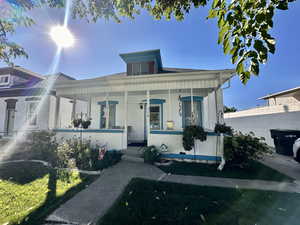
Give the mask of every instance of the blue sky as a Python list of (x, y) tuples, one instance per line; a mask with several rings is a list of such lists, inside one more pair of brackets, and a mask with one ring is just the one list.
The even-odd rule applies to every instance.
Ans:
[[(69, 20), (69, 27), (77, 39), (74, 47), (64, 50), (57, 70), (79, 79), (90, 78), (125, 71), (125, 65), (119, 56), (119, 53), (152, 49), (161, 49), (163, 64), (166, 67), (197, 68), (202, 69), (217, 69), (234, 68), (229, 57), (224, 55), (221, 46), (217, 45), (218, 31), (214, 20), (206, 20), (207, 8), (193, 9), (182, 23), (175, 20), (168, 21), (164, 20), (159, 21), (155, 20), (146, 13), (143, 13), (134, 20), (124, 19), (121, 24), (110, 21), (100, 20), (96, 23), (88, 23), (84, 20)], [(300, 4), (298, 2), (291, 4), (289, 11), (277, 11), (272, 32), (277, 39), (277, 49), (275, 55), (271, 55), (267, 64), (262, 66), (259, 77), (252, 77), (245, 87), (237, 77), (233, 79), (231, 88), (224, 91), (224, 101), (226, 105), (244, 109), (264, 103), (255, 99), (270, 93), (295, 87), (300, 85), (300, 77), (298, 66), (300, 62), (299, 25)], [(51, 26), (62, 23), (64, 14), (62, 10), (37, 9), (31, 13), (37, 24), (29, 28), (19, 28), (13, 38), (27, 50), (30, 59), (17, 59), (15, 63), (26, 68), (45, 75), (49, 72), (57, 48), (48, 35)]]

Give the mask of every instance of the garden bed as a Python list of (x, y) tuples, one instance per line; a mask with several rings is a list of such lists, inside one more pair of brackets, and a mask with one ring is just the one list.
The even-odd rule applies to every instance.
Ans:
[(57, 170), (47, 167), (40, 163), (34, 162), (16, 162), (14, 163), (8, 163), (0, 165), (0, 207), (1, 211), (0, 216), (0, 224), (17, 224), (17, 223), (34, 225), (35, 224), (42, 224), (42, 222), (48, 215), (62, 204), (95, 180), (98, 176), (82, 174), (77, 172), (68, 172), (61, 170)]
[(281, 181), (292, 182), (294, 179), (275, 170), (262, 164), (262, 163), (255, 161), (251, 161), (249, 168), (245, 168), (243, 169), (235, 167), (229, 167), (225, 165), (223, 171), (219, 171), (216, 164), (193, 163), (183, 162), (175, 162), (168, 166), (160, 166), (158, 167), (166, 173), (181, 175), (203, 176), (216, 177), (233, 178), (244, 179), (266, 180), (275, 181)]
[(300, 212), (299, 204), (300, 198), (299, 194), (266, 191), (250, 190), (246, 190), (227, 188), (209, 187), (189, 185), (152, 181), (143, 179), (135, 178), (130, 183), (114, 205), (98, 223), (100, 225), (202, 225), (230, 225), (250, 225), (254, 224), (265, 225), (281, 225), (285, 224), (292, 225), (299, 225), (298, 216)]

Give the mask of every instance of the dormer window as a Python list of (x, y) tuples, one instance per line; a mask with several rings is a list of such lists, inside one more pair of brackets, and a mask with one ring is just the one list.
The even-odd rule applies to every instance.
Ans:
[(130, 76), (134, 76), (152, 74), (157, 74), (161, 72), (162, 72), (162, 62), (161, 58), (160, 51), (158, 48), (157, 50), (153, 50), (138, 52), (134, 52), (130, 53), (120, 54), (120, 57), (123, 59), (127, 66), (127, 75)]
[(127, 66), (127, 74), (130, 75), (138, 75), (149, 74), (153, 74), (154, 72), (154, 62), (140, 62), (136, 63), (128, 63)]
[(10, 83), (10, 75), (0, 75), (0, 86), (7, 85)]

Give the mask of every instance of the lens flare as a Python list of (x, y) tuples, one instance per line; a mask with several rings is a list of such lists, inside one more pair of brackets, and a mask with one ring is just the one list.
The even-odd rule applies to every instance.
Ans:
[[(56, 52), (50, 65), (49, 64), (49, 69), (48, 74), (53, 75), (53, 76), (48, 77), (44, 86), (44, 91), (40, 98), (41, 98), (37, 107), (34, 114), (38, 115), (40, 111), (46, 103), (48, 99), (50, 93), (55, 83), (57, 78), (58, 77), (53, 74), (57, 73), (62, 51), (65, 44), (61, 45), (57, 45)], [(17, 144), (25, 140), (29, 131), (30, 124), (28, 123), (31, 121), (26, 121), (22, 126), (15, 136), (10, 140), (8, 144), (4, 146), (0, 153), (0, 162), (4, 160), (9, 160), (10, 156), (13, 155), (17, 148)], [(68, 22), (70, 15), (70, 11), (72, 0), (66, 0), (65, 5), (64, 28), (64, 32), (66, 31)], [(40, 0), (21, 0), (21, 2), (40, 2)], [(0, 13), (5, 11), (6, 13), (7, 8), (0, 8)], [(6, 0), (0, 0), (0, 7), (1, 3)], [(75, 40), (72, 36), (73, 41), (73, 45)], [(72, 35), (68, 30), (69, 34), (66, 35)], [(9, 0), (10, 1), (15, 2), (15, 0)], [(69, 41), (67, 45), (71, 45)]]
[(50, 35), (52, 39), (57, 45), (58, 46), (62, 48), (66, 48), (71, 47), (73, 46), (75, 41), (74, 37), (68, 28), (64, 26), (63, 26), (58, 25), (51, 28)]

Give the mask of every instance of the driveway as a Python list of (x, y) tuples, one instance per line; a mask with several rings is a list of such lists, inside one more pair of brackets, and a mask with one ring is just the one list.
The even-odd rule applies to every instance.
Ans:
[(291, 156), (288, 156), (280, 155), (276, 153), (275, 153), (271, 156), (266, 156), (265, 160), (261, 161), (263, 163), (268, 166), (281, 172), (282, 173), (287, 175), (295, 179), (299, 182), (300, 182), (300, 163), (296, 162)]

